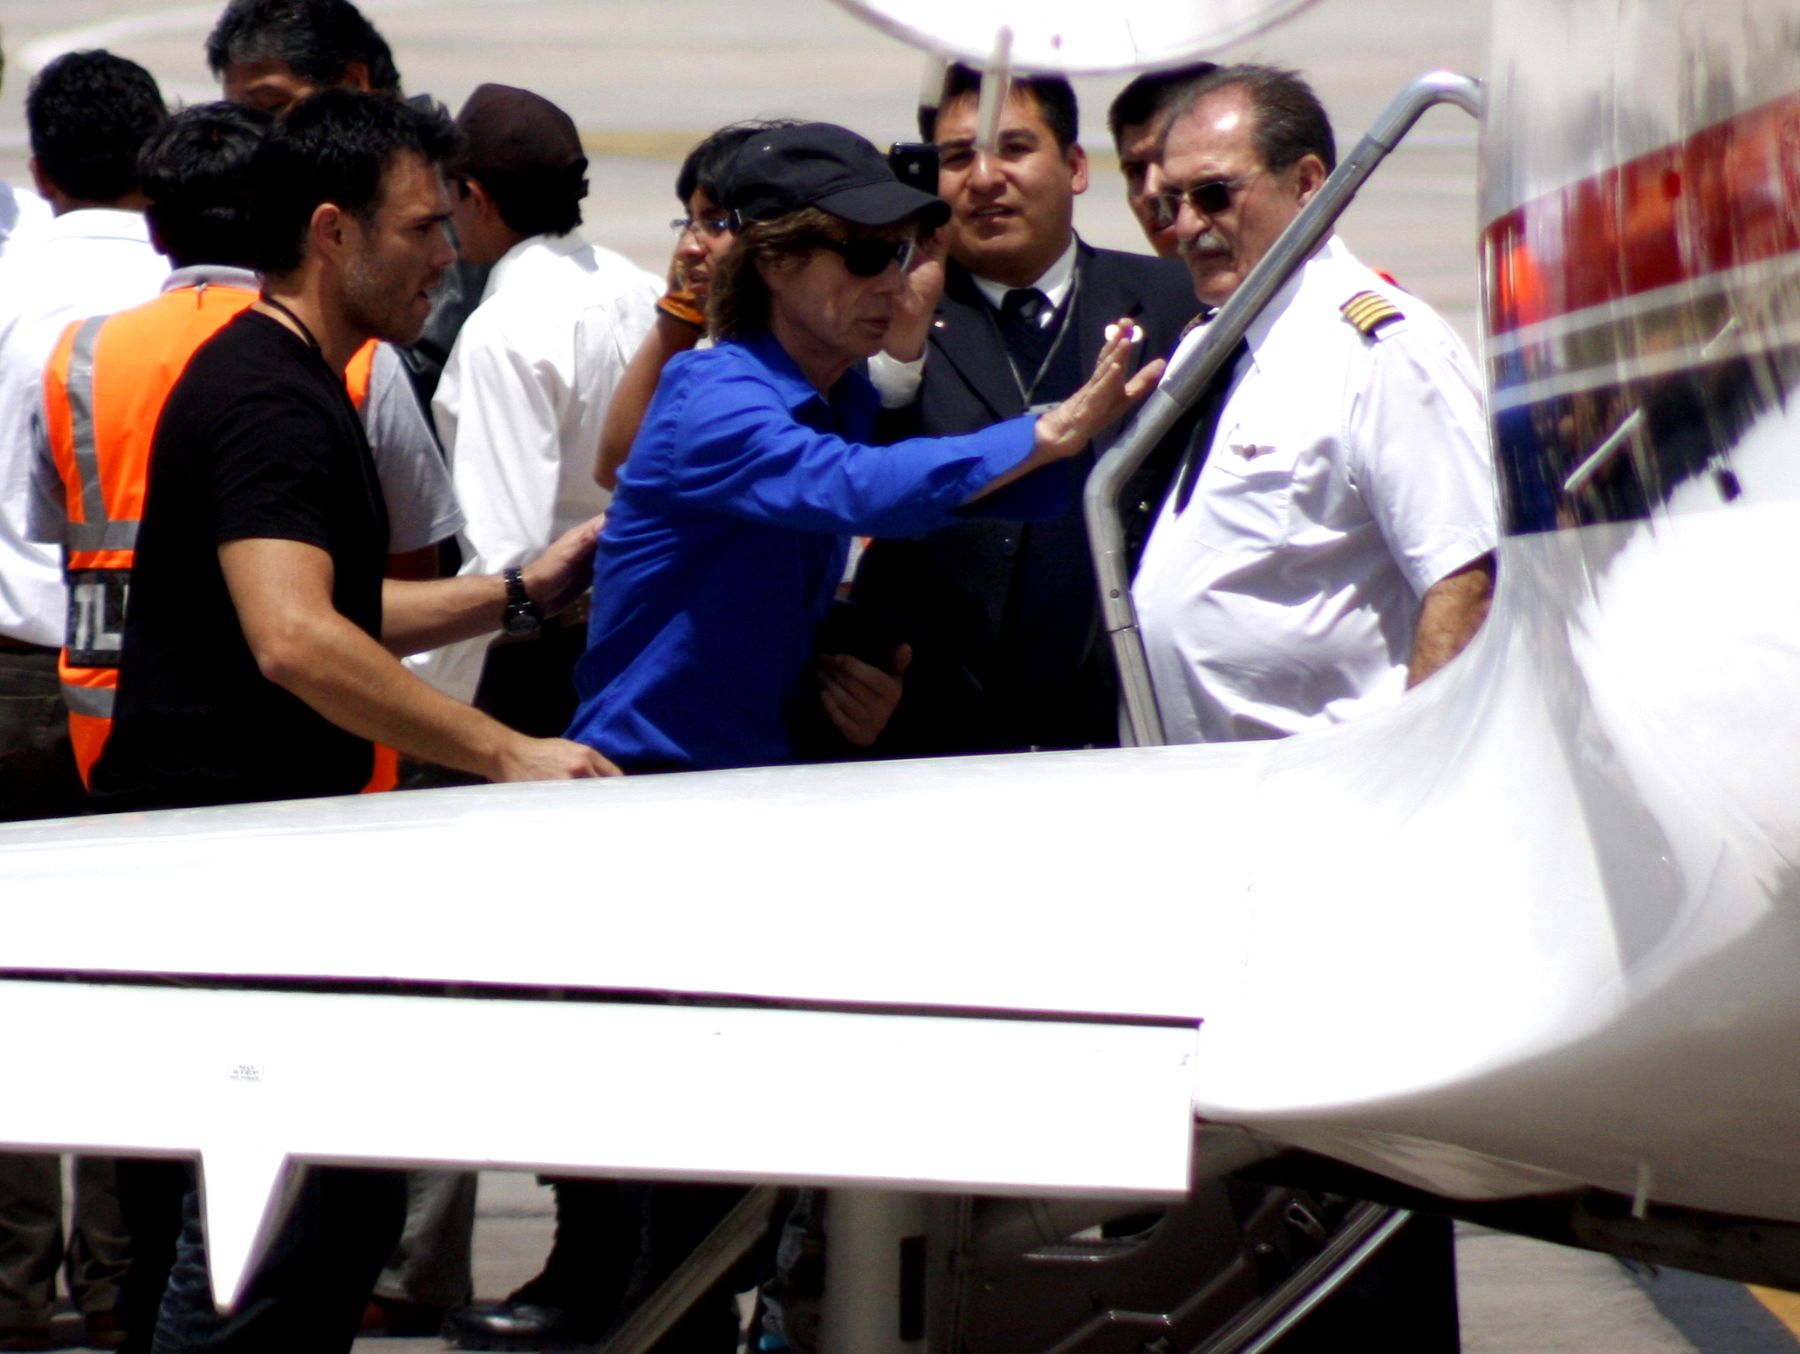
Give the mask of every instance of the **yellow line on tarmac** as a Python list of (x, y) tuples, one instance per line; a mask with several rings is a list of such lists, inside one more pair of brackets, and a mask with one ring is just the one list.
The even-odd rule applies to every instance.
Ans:
[(708, 131), (604, 131), (585, 129), (580, 132), (581, 143), (589, 156), (679, 162), (695, 144), (707, 135)]
[(1751, 1285), (1748, 1291), (1792, 1333), (1800, 1339), (1800, 1294)]

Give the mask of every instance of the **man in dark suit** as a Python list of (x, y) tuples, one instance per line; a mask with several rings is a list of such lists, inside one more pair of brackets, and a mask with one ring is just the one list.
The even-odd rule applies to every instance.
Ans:
[[(1109, 324), (1129, 316), (1144, 331), (1138, 362), (1169, 353), (1195, 308), (1187, 274), (1177, 262), (1089, 247), (1074, 235), (1072, 208), (1089, 181), (1072, 88), (1061, 78), (1018, 78), (1011, 87), (994, 153), (976, 147), (980, 73), (955, 65), (938, 107), (920, 109), (921, 133), (941, 151), (940, 193), (952, 206), (941, 297), (919, 343), (897, 334), (871, 371), (893, 411), (887, 430), (892, 437), (967, 432), (1069, 396), (1091, 370)], [(1075, 462), (1067, 511), (1050, 521), (970, 520), (914, 540), (874, 542), (858, 569), (855, 612), (878, 649), (902, 642), (913, 647), (903, 700), (878, 749), (893, 756), (1109, 745), (1117, 742), (1116, 682), (1099, 615), (1080, 494), (1085, 474), (1121, 431), (1115, 425)], [(1128, 537), (1138, 544), (1166, 484), (1171, 457), (1154, 457), (1126, 497)]]

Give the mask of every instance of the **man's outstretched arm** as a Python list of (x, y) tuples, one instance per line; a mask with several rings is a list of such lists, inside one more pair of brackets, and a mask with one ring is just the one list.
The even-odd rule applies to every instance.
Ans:
[[(502, 575), (474, 575), (422, 581), (386, 579), (383, 588), (382, 646), (395, 655), (404, 656), (494, 632), (500, 625), (507, 597)], [(571, 528), (520, 570), (527, 595), (545, 617), (553, 616), (575, 602), (591, 583), (593, 557), (603, 514)]]
[[(521, 735), (473, 708), (446, 697), (406, 671), (388, 650), (336, 610), (331, 601), (334, 570), (330, 556), (317, 546), (281, 539), (257, 538), (231, 541), (218, 549), (222, 569), (243, 633), (264, 677), (294, 694), (330, 722), (358, 736), (396, 748), (406, 755), (497, 781), (578, 778), (620, 774), (616, 767), (589, 747), (559, 739), (535, 739)], [(474, 623), (477, 600), (491, 603), (486, 624), (491, 629), (500, 617), (504, 590), (496, 579), (451, 580), (387, 586), (404, 590), (448, 588), (461, 583), (493, 585), (491, 597), (476, 598), (470, 588), (444, 600), (434, 613), (440, 621), (463, 614), (452, 603), (466, 604), (465, 624)]]

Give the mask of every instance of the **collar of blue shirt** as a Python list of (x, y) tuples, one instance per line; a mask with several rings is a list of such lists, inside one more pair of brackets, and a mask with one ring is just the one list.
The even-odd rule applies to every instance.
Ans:
[(866, 429), (871, 425), (880, 408), (880, 397), (868, 379), (862, 362), (853, 366), (830, 391), (828, 399), (815, 389), (773, 334), (767, 332), (720, 346), (739, 346), (765, 370), (786, 406), (797, 413), (810, 402), (817, 401), (829, 411), (832, 427)]

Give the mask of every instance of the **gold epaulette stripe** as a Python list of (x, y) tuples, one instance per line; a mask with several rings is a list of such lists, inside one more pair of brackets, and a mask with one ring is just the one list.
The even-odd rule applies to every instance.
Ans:
[(1373, 335), (1385, 324), (1404, 318), (1403, 313), (1387, 297), (1372, 291), (1363, 291), (1350, 298), (1340, 308), (1347, 320), (1360, 332), (1366, 336)]

